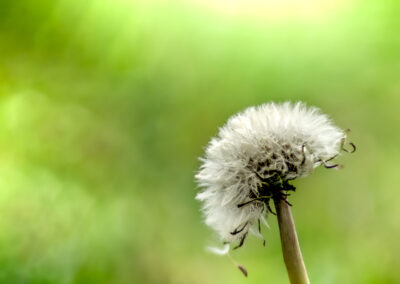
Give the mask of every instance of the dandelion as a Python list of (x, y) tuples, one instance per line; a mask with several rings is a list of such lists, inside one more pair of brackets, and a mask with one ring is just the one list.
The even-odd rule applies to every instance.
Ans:
[[(270, 103), (255, 107), (251, 107), (231, 117), (225, 125), (219, 129), (218, 136), (212, 139), (206, 149), (205, 158), (201, 158), (202, 164), (200, 170), (196, 176), (197, 183), (204, 189), (195, 197), (203, 203), (203, 209), (206, 224), (215, 230), (225, 244), (237, 243), (236, 248), (242, 246), (249, 231), (261, 236), (260, 225), (270, 213), (275, 214), (270, 205), (271, 201), (275, 203), (275, 208), (278, 214), (278, 223), (285, 214), (279, 209), (284, 208), (290, 209), (287, 198), (289, 191), (294, 191), (295, 187), (289, 181), (310, 175), (316, 167), (321, 165), (327, 168), (339, 168), (338, 164), (331, 164), (333, 159), (338, 156), (341, 150), (349, 151), (343, 147), (346, 137), (346, 132), (334, 125), (328, 117), (315, 107), (308, 107), (302, 102), (294, 104), (288, 102), (281, 104)], [(355, 145), (350, 143), (354, 151)]]

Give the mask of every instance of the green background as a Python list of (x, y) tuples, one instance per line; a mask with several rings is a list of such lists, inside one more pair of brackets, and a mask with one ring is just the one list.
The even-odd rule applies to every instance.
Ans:
[(236, 0), (189, 0), (183, 1), (129, 0), (16, 0), (0, 2), (0, 283), (289, 283), (282, 258), (275, 216), (269, 217), (270, 229), (262, 228), (268, 245), (253, 237), (248, 238), (244, 247), (232, 253), (233, 258), (247, 268), (250, 276), (246, 279), (227, 257), (215, 256), (205, 250), (205, 246), (218, 244), (215, 234), (204, 225), (199, 203), (194, 200), (197, 191), (194, 176), (207, 143), (229, 116), (249, 106), (271, 101), (302, 101), (319, 107), (344, 129), (351, 128), (349, 139), (359, 147), (354, 155), (344, 155), (338, 160), (346, 166), (340, 171), (318, 168), (311, 177), (294, 182), (298, 190), (290, 199), (307, 268), (312, 283), (400, 283), (400, 161), (400, 77), (400, 22), (398, 1)]

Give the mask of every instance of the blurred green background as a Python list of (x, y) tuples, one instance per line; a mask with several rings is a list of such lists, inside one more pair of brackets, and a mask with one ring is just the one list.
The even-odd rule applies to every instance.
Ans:
[(271, 229), (262, 229), (267, 242), (265, 249), (257, 238), (249, 237), (244, 247), (231, 254), (249, 270), (247, 280), (227, 257), (214, 256), (205, 250), (205, 246), (219, 244), (212, 231), (204, 225), (199, 204), (194, 199), (197, 190), (193, 177), (206, 144), (230, 115), (249, 106), (271, 101), (301, 100), (321, 108), (342, 128), (352, 128), (350, 139), (359, 147), (355, 155), (344, 155), (339, 159), (346, 167), (340, 171), (319, 169), (310, 177), (296, 182), (297, 192), (290, 199), (306, 264), (312, 283), (400, 283), (400, 147), (400, 32), (399, 1), (333, 0), (328, 1), (306, 0), (164, 0), (17, 0), (0, 2), (0, 283), (288, 283), (280, 247), (279, 234), (274, 216), (269, 219)]

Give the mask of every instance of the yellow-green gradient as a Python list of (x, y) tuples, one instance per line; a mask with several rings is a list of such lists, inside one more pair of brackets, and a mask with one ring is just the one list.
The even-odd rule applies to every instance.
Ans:
[(231, 255), (248, 269), (249, 276), (246, 280), (228, 258), (212, 255), (205, 251), (205, 246), (218, 244), (214, 233), (203, 224), (199, 203), (194, 200), (197, 189), (193, 178), (205, 145), (230, 115), (249, 106), (271, 101), (300, 100), (319, 107), (342, 128), (351, 128), (350, 139), (359, 147), (355, 155), (344, 155), (339, 159), (346, 167), (340, 171), (318, 168), (311, 177), (294, 182), (298, 190), (290, 199), (307, 268), (312, 283), (371, 284), (400, 283), (400, 131), (400, 5), (398, 1), (360, 0), (264, 0), (158, 0), (0, 0), (0, 283), (164, 283), (181, 284), (288, 283), (275, 216), (269, 218), (271, 229), (263, 229), (267, 246), (252, 236), (243, 247)]

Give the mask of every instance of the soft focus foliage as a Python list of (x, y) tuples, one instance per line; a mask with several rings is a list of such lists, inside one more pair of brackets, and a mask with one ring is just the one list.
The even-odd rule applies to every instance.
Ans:
[(321, 108), (342, 128), (351, 128), (350, 138), (359, 148), (354, 155), (341, 158), (345, 168), (339, 171), (318, 168), (310, 178), (296, 181), (297, 192), (290, 198), (302, 248), (312, 283), (399, 283), (400, 190), (399, 159), (400, 53), (398, 1), (358, 0), (305, 1), (303, 6), (292, 0), (273, 1), (181, 0), (23, 0), (0, 2), (0, 283), (265, 283), (288, 283), (282, 258), (276, 221), (270, 217), (271, 230), (263, 231), (268, 245), (263, 248), (260, 240), (249, 238), (245, 248), (234, 252), (232, 256), (247, 267), (250, 276), (246, 280), (227, 258), (208, 254), (203, 247), (215, 243), (210, 231), (201, 221), (200, 206), (194, 199), (197, 191), (193, 178), (205, 145), (230, 115), (249, 106), (271, 101), (301, 100)]

